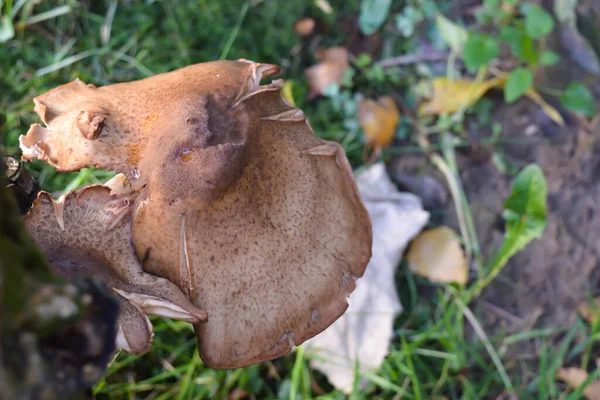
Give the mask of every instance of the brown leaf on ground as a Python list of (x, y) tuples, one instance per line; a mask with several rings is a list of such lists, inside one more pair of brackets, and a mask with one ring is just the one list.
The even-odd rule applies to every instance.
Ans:
[(313, 98), (323, 94), (328, 87), (332, 84), (339, 84), (343, 75), (344, 71), (350, 67), (348, 53), (347, 49), (343, 47), (335, 47), (320, 51), (315, 56), (322, 61), (306, 70), (306, 75), (310, 85), (310, 89), (309, 98)]
[(297, 21), (294, 26), (294, 29), (297, 34), (302, 37), (310, 35), (314, 30), (316, 25), (315, 21), (313, 18), (307, 17), (308, 18), (303, 18)]
[(424, 231), (413, 240), (408, 251), (407, 258), (409, 269), (414, 273), (423, 276), (433, 282), (466, 284), (468, 279), (468, 265), (457, 234), (450, 227), (440, 227)]
[[(558, 371), (556, 378), (565, 382), (569, 386), (574, 389), (576, 389), (581, 385), (587, 380), (589, 374), (584, 370), (577, 368), (571, 367), (573, 368), (563, 368)], [(583, 392), (586, 399), (591, 400), (596, 400), (600, 399), (600, 381), (596, 380), (587, 385)]]
[(591, 324), (596, 324), (600, 318), (600, 298), (596, 298), (591, 305), (589, 301), (583, 302), (578, 305), (577, 310), (581, 317)]
[(367, 147), (374, 149), (376, 155), (384, 148), (388, 147), (393, 139), (395, 133), (400, 119), (400, 114), (393, 99), (389, 97), (381, 97), (375, 101), (370, 99), (359, 101), (357, 111), (359, 123), (363, 130)]

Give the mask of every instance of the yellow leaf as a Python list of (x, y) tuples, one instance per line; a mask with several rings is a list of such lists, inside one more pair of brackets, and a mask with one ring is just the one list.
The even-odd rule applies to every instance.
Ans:
[(294, 82), (291, 80), (287, 80), (284, 84), (282, 90), (282, 94), (286, 101), (287, 101), (294, 107), (296, 107), (295, 102), (293, 96), (293, 90)]
[[(556, 378), (563, 381), (567, 383), (567, 385), (576, 390), (581, 384), (583, 384), (588, 377), (588, 373), (584, 370), (577, 368), (563, 368), (558, 371)], [(586, 399), (592, 400), (596, 400), (600, 399), (600, 381), (596, 381), (598, 380), (592, 382), (585, 388), (583, 393)]]
[(525, 95), (542, 107), (547, 116), (561, 126), (565, 125), (564, 124), (564, 120), (559, 112), (553, 107), (545, 101), (535, 89), (531, 88), (525, 92)]
[(476, 102), (490, 89), (501, 87), (505, 84), (506, 78), (495, 78), (479, 83), (466, 79), (458, 79), (450, 80), (444, 77), (440, 77), (435, 79), (431, 82), (433, 90), (431, 99), (420, 106), (418, 111), (420, 115), (433, 115), (450, 114), (472, 105)]
[(376, 151), (389, 146), (393, 138), (400, 120), (400, 115), (395, 103), (390, 97), (382, 97), (375, 101), (370, 99), (359, 101), (357, 108), (358, 120), (363, 130), (367, 146), (376, 149)]
[(600, 298), (596, 298), (594, 301), (594, 306), (587, 301), (582, 303), (578, 305), (577, 310), (582, 317), (587, 321), (592, 324), (596, 324), (600, 318)]
[(406, 257), (408, 262), (409, 269), (414, 273), (428, 278), (431, 282), (456, 283), (462, 285), (466, 284), (468, 280), (468, 265), (458, 237), (454, 231), (446, 226), (433, 229), (425, 230), (418, 236), (412, 242)]

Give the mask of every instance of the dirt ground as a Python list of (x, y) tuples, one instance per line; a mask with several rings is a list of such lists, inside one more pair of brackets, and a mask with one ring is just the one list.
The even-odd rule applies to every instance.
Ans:
[[(509, 193), (512, 178), (500, 172), (491, 158), (494, 151), (502, 153), (505, 164), (520, 168), (535, 161), (543, 170), (548, 184), (548, 224), (543, 237), (533, 242), (514, 257), (475, 303), (477, 314), (489, 336), (494, 337), (540, 328), (569, 326), (575, 321), (577, 304), (600, 293), (600, 203), (600, 123), (593, 121), (589, 122), (560, 108), (557, 101), (550, 100), (566, 119), (566, 125), (561, 127), (551, 121), (539, 106), (526, 98), (508, 106), (499, 99), (492, 118), (502, 126), (502, 143), (457, 151), (457, 158), (461, 181), (470, 204), (482, 252), (487, 255), (499, 248), (503, 237), (502, 205)], [(387, 166), (391, 175), (405, 182), (408, 176), (432, 179), (444, 182), (443, 178), (427, 160), (427, 156), (411, 154), (397, 157)], [(537, 77), (538, 83), (551, 88), (563, 88), (572, 80), (584, 81), (596, 95), (600, 92), (597, 78), (591, 77), (571, 62), (558, 68), (548, 69)], [(448, 224), (458, 229), (452, 201), (444, 191), (429, 183), (427, 193), (419, 193), (430, 210), (435, 224)], [(519, 346), (519, 358), (535, 357), (538, 342), (532, 341)], [(480, 129), (476, 126), (467, 133), (477, 142), (491, 134), (491, 129)], [(565, 53), (557, 39), (553, 44), (557, 52)]]

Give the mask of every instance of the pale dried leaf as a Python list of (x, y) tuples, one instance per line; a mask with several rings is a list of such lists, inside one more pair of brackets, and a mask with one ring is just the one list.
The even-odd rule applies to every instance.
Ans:
[(358, 120), (363, 130), (367, 146), (377, 149), (381, 149), (389, 146), (393, 138), (400, 120), (400, 115), (395, 103), (390, 97), (381, 97), (376, 101), (369, 99), (360, 101), (357, 108)]
[(317, 64), (312, 66), (306, 70), (306, 75), (311, 89), (308, 97), (312, 98), (324, 94), (327, 88), (333, 84), (339, 84), (342, 78), (344, 71), (350, 67), (347, 48), (341, 47), (335, 47), (324, 50), (315, 56), (323, 61)]
[(408, 265), (410, 270), (414, 273), (425, 277), (433, 282), (466, 284), (468, 279), (468, 265), (458, 237), (454, 231), (447, 227), (438, 227), (440, 228), (431, 229), (424, 231), (414, 239), (410, 246), (407, 256)]
[[(580, 385), (584, 383), (588, 377), (588, 373), (584, 370), (577, 368), (571, 367), (573, 368), (563, 368), (558, 371), (556, 378), (563, 381), (573, 389), (577, 389)], [(586, 399), (591, 400), (596, 400), (600, 399), (600, 381), (597, 380), (592, 382), (585, 388), (583, 393)]]
[(314, 30), (316, 24), (314, 19), (309, 17), (305, 18), (303, 18), (297, 21), (294, 26), (294, 29), (297, 34), (302, 37), (310, 35)]
[(354, 371), (357, 360), (361, 371), (373, 371), (379, 367), (388, 353), (390, 341), (393, 336), (393, 323), (395, 315), (402, 310), (394, 282), (395, 270), (409, 241), (421, 230), (428, 220), (429, 214), (423, 210), (419, 198), (411, 194), (399, 192), (388, 176), (383, 163), (376, 163), (358, 176), (357, 181), (362, 198), (373, 222), (373, 255), (364, 275), (357, 283), (357, 287), (349, 299), (349, 307), (345, 314), (326, 330), (304, 344), (311, 357), (310, 365), (325, 374), (332, 385), (346, 393), (352, 390), (354, 379)]

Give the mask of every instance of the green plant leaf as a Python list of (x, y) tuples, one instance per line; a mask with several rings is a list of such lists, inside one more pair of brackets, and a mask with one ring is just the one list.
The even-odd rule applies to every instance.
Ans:
[(377, 31), (383, 24), (388, 16), (389, 8), (391, 4), (391, 0), (362, 0), (361, 3), (359, 19), (359, 26), (362, 33), (366, 35), (371, 35)]
[(0, 43), (4, 43), (13, 38), (15, 33), (14, 28), (12, 22), (7, 15), (5, 15), (0, 18)]
[(527, 35), (531, 38), (538, 39), (550, 33), (554, 29), (555, 23), (551, 15), (538, 5), (532, 5), (526, 8), (525, 25)]
[(556, 53), (552, 51), (546, 51), (541, 54), (540, 61), (542, 65), (549, 66), (557, 64), (560, 60), (560, 56)]
[(522, 33), (516, 27), (510, 26), (505, 26), (500, 30), (499, 35), (500, 39), (508, 43), (512, 44), (519, 40), (522, 35)]
[(526, 62), (532, 64), (536, 64), (538, 61), (540, 56), (534, 45), (533, 39), (529, 37), (521, 30), (515, 27), (507, 26), (500, 31), (500, 38), (511, 45), (511, 49), (514, 55)]
[(533, 84), (533, 74), (530, 70), (523, 68), (517, 68), (510, 73), (508, 77), (504, 91), (504, 95), (506, 103), (511, 103), (515, 101), (521, 97)]
[(500, 0), (484, 0), (484, 6), (490, 10), (495, 11), (496, 11), (500, 4)]
[(372, 63), (372, 59), (370, 55), (367, 53), (362, 53), (357, 57), (356, 62), (356, 64), (358, 68), (364, 68), (368, 66)]
[(448, 44), (452, 51), (459, 53), (461, 52), (465, 43), (468, 38), (468, 34), (467, 30), (463, 27), (451, 21), (447, 18), (440, 14), (436, 15), (436, 21), (437, 27), (443, 40)]
[(421, 11), (416, 8), (412, 6), (406, 6), (404, 11), (396, 16), (396, 27), (405, 37), (409, 37), (413, 35), (416, 24), (417, 25), (424, 20), (424, 16)]
[(479, 68), (487, 65), (491, 61), (498, 56), (499, 50), (499, 46), (497, 41), (491, 35), (478, 33), (480, 34), (470, 34), (463, 48), (463, 59), (469, 71), (474, 72), (478, 70)]
[(522, 60), (526, 62), (534, 64), (538, 62), (539, 54), (536, 48), (535, 48), (533, 40), (529, 37), (525, 35), (521, 35), (518, 41), (513, 45), (512, 49), (514, 54)]
[(519, 173), (513, 183), (511, 193), (504, 203), (503, 217), (505, 221), (505, 232), (503, 242), (491, 266), (491, 270), (484, 278), (477, 281), (471, 288), (465, 300), (469, 301), (474, 297), (478, 296), (487, 285), (494, 280), (512, 256), (524, 248), (533, 240), (541, 237), (545, 229), (547, 221), (546, 203), (547, 199), (547, 185), (541, 168), (536, 164), (530, 164)]
[(541, 168), (535, 164), (530, 164), (518, 174), (513, 184), (511, 193), (505, 201), (503, 215), (506, 224), (504, 240), (497, 256), (497, 260), (494, 264), (494, 268), (503, 266), (510, 258), (534, 239), (540, 238), (545, 230), (547, 219), (546, 205), (547, 185)]
[(595, 115), (595, 100), (591, 92), (582, 84), (577, 82), (572, 82), (567, 88), (561, 97), (561, 103), (567, 108), (572, 111), (580, 113), (590, 117)]

